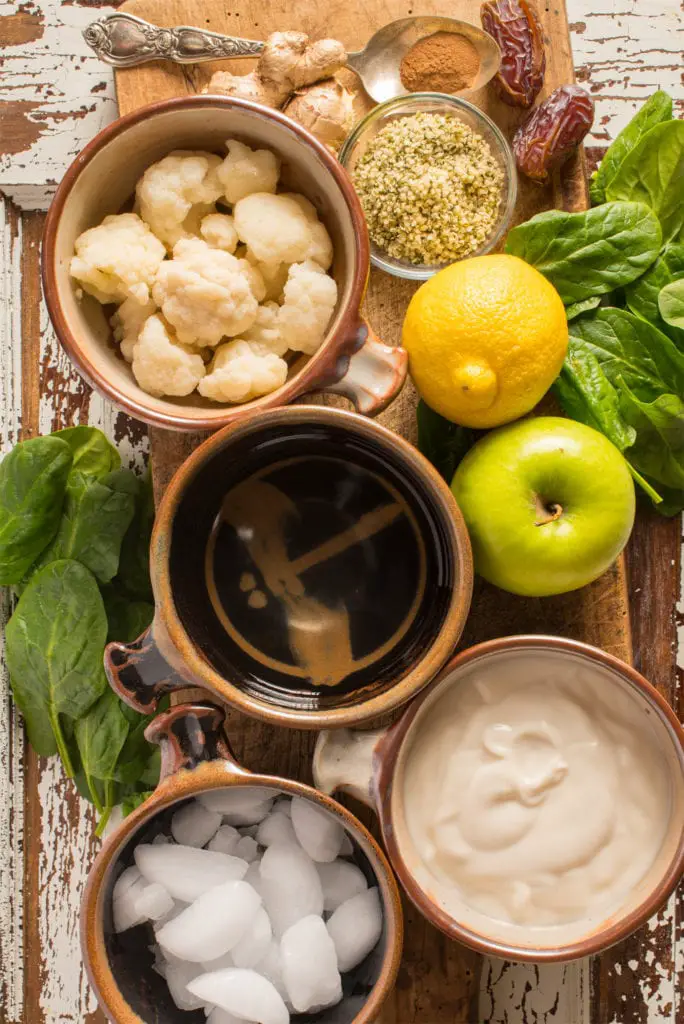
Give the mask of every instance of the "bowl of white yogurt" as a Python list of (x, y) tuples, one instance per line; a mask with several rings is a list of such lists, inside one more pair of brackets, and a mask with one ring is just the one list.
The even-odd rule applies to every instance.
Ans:
[(665, 902), (684, 873), (684, 730), (670, 707), (650, 683), (630, 666), (597, 648), (560, 637), (518, 636), (489, 641), (459, 653), (389, 731), (322, 733), (316, 748), (313, 773), (321, 790), (347, 790), (376, 807), (390, 860), (409, 897), (430, 921), (451, 937), (483, 953), (520, 961), (565, 961), (599, 952), (634, 931)]

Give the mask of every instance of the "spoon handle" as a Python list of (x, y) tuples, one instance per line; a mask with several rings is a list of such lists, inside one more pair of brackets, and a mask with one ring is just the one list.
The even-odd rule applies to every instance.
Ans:
[(162, 28), (151, 24), (140, 18), (124, 13), (114, 13), (88, 25), (83, 33), (84, 39), (101, 60), (118, 68), (130, 67), (157, 60), (165, 60), (181, 64), (186, 64), (233, 57), (250, 57), (259, 55), (263, 49), (263, 42), (224, 35), (189, 26)]

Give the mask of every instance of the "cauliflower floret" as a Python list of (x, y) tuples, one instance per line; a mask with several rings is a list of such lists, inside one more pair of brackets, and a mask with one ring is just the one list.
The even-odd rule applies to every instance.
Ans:
[(264, 301), (277, 301), (281, 299), (284, 287), (287, 280), (290, 265), (282, 262), (271, 263), (259, 262), (251, 251), (247, 250), (246, 259), (259, 271), (265, 287)]
[(130, 363), (133, 359), (133, 350), (143, 326), (148, 317), (157, 312), (157, 308), (154, 302), (150, 299), (146, 302), (141, 304), (135, 299), (129, 297), (118, 308), (110, 320), (115, 340), (120, 343), (120, 351), (125, 360)]
[(216, 345), (223, 337), (238, 335), (251, 326), (257, 315), (258, 303), (252, 292), (250, 282), (239, 260), (227, 252), (212, 248), (202, 239), (183, 239), (174, 246), (172, 259), (164, 262), (160, 267), (153, 288), (153, 298), (175, 330), (180, 342), (199, 346)]
[(236, 203), (233, 211), (235, 227), (239, 237), (247, 246), (257, 261), (267, 263), (284, 262), (290, 264), (303, 261), (312, 243), (311, 224), (296, 201), (285, 196), (266, 193), (254, 193)]
[(303, 260), (312, 260), (318, 263), (325, 270), (329, 269), (333, 260), (333, 248), (331, 239), (325, 226), (319, 219), (316, 208), (310, 200), (298, 193), (282, 193), (282, 195), (296, 202), (310, 223), (311, 243)]
[(243, 403), (262, 395), (270, 393), (284, 384), (287, 377), (288, 367), (283, 359), (271, 352), (263, 354), (256, 352), (246, 340), (236, 339), (219, 347), (209, 368), (209, 372), (199, 383), (198, 390), (204, 397), (220, 402)]
[(254, 352), (261, 355), (271, 352), (282, 357), (288, 349), (287, 341), (283, 338), (279, 323), (280, 307), (276, 302), (269, 301), (259, 306), (257, 317), (253, 325), (241, 335), (241, 339), (248, 341)]
[(212, 247), (224, 250), (230, 253), (234, 253), (238, 243), (238, 238), (231, 215), (219, 213), (212, 213), (202, 219), (199, 230), (201, 237)]
[(161, 397), (165, 395), (176, 396), (184, 396), (190, 394), (205, 375), (206, 371), (202, 357), (187, 346), (179, 343), (174, 339), (159, 316), (153, 315), (146, 320), (133, 351), (132, 371), (139, 386), (150, 395)]
[(186, 151), (175, 151), (149, 167), (136, 185), (136, 194), (141, 216), (157, 237), (170, 249), (181, 239), (189, 237), (200, 229), (197, 214), (185, 223), (194, 205), (201, 204), (201, 217), (211, 212), (212, 206), (222, 194), (223, 188), (216, 172), (221, 163), (220, 157), (210, 153)]
[(252, 193), (275, 193), (280, 170), (279, 159), (269, 150), (256, 150), (236, 140), (228, 140), (226, 144), (229, 153), (218, 168), (218, 177), (223, 187), (226, 200), (231, 206)]
[(166, 254), (164, 247), (147, 226), (134, 212), (107, 216), (101, 224), (85, 231), (75, 241), (75, 253), (70, 264), (70, 274), (79, 281), (85, 291), (92, 295), (102, 303), (122, 302), (131, 297), (142, 304), (149, 300), (149, 290), (156, 273)]
[(278, 319), (282, 336), (290, 350), (312, 354), (319, 348), (325, 336), (337, 299), (337, 286), (335, 281), (324, 272), (318, 264), (312, 261), (307, 261), (290, 267), (288, 279), (284, 289), (284, 300), (280, 310)]
[(245, 258), (240, 258), (238, 262), (249, 283), (252, 293), (260, 304), (266, 297), (267, 291), (266, 284), (259, 268)]

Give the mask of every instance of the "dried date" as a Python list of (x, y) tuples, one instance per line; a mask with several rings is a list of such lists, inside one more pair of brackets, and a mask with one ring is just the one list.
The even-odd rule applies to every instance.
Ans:
[(532, 112), (517, 130), (513, 138), (513, 149), (519, 170), (528, 177), (539, 182), (544, 182), (548, 179), (549, 171), (563, 163), (581, 142), (591, 127), (594, 117), (594, 107), (592, 99), (586, 91), (577, 85), (567, 85), (558, 88)]
[(483, 28), (498, 44), (502, 57), (500, 69), (493, 81), (501, 99), (509, 105), (527, 108), (532, 105), (543, 84), (545, 67), (545, 55), (541, 27), (533, 8), (526, 0), (489, 0), (481, 5), (481, 21)]

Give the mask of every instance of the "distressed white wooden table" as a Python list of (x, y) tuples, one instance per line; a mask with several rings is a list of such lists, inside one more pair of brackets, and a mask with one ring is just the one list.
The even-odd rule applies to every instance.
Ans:
[[(44, 211), (65, 168), (82, 147), (116, 113), (112, 74), (88, 52), (80, 33), (90, 19), (114, 9), (99, 0), (0, 0), (0, 449), (3, 454), (19, 439), (80, 421), (98, 425), (114, 438), (131, 462), (145, 459), (146, 429), (123, 416), (87, 388), (70, 367), (57, 344), (41, 300), (38, 259)], [(0, 1024), (98, 1024), (102, 1021), (82, 970), (78, 940), (78, 906), (87, 869), (96, 847), (89, 808), (77, 798), (54, 760), (38, 760), (26, 747), (20, 722), (12, 709), (5, 672), (0, 672)], [(479, 1007), (473, 1009), (473, 1020), (498, 1024), (681, 1024), (684, 1019), (684, 895), (679, 895), (638, 935), (596, 962), (544, 968), (489, 962), (483, 972)], [(673, 94), (683, 117), (682, 51), (684, 20), (679, 0), (567, 0), (578, 78), (593, 94), (598, 109), (588, 155), (594, 162), (643, 99), (660, 86)], [(636, 662), (683, 713), (684, 610), (681, 576), (681, 524), (651, 515), (641, 519), (628, 551)], [(0, 628), (10, 612), (5, 595), (0, 601)], [(415, 1024), (431, 1024), (416, 1007)]]

